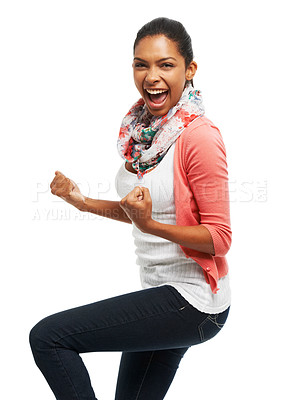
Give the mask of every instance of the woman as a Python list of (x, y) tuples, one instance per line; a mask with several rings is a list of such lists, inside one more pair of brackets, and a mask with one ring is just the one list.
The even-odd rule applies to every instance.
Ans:
[(200, 92), (193, 89), (193, 78), (198, 67), (193, 57), (190, 37), (179, 22), (159, 17), (145, 25), (139, 32), (135, 41), (133, 67), (135, 84), (142, 98), (133, 106), (123, 120), (118, 139), (118, 150), (124, 161), (116, 176), (116, 187), (122, 201), (95, 200), (85, 197), (74, 182), (57, 171), (50, 186), (53, 193), (81, 210), (132, 224), (143, 290), (108, 299), (55, 314), (40, 321), (31, 331), (30, 342), (35, 360), (58, 400), (96, 399), (87, 371), (79, 354), (96, 351), (122, 351), (115, 399), (156, 400), (163, 399), (173, 379), (181, 359), (189, 347), (210, 339), (218, 333), (226, 321), (230, 306), (230, 292), (228, 268), (225, 256), (231, 244), (226, 153), (220, 132), (204, 115)]

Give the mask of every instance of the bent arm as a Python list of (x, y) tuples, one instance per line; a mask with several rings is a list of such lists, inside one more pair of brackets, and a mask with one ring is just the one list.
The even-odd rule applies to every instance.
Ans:
[(212, 239), (216, 257), (221, 257), (226, 255), (231, 245), (232, 236), (230, 220), (230, 206), (228, 182), (228, 175), (225, 145), (219, 129), (214, 126), (209, 124), (205, 124), (191, 131), (187, 139), (187, 148), (185, 162), (188, 182), (198, 209), (199, 217), (199, 224), (208, 230)]
[(53, 180), (50, 185), (51, 193), (61, 198), (75, 207), (81, 211), (90, 212), (102, 216), (123, 222), (132, 223), (132, 222), (120, 206), (120, 201), (115, 201), (92, 199), (85, 196), (81, 193), (79, 188), (74, 181), (68, 178), (63, 174), (59, 171), (55, 171), (55, 176)]
[(191, 225), (176, 225), (161, 223), (152, 218), (152, 202), (149, 188), (138, 186), (124, 198), (121, 200), (120, 204), (126, 213), (133, 222), (142, 232), (161, 237), (178, 244), (204, 253), (215, 255), (214, 243), (211, 235), (208, 229), (201, 225), (189, 226)]
[(218, 257), (223, 256), (227, 253), (230, 247), (232, 234), (230, 224), (228, 177), (225, 147), (219, 130), (215, 127), (204, 124), (188, 132), (183, 149), (183, 163), (188, 185), (193, 195), (193, 203), (191, 207), (198, 210), (193, 214), (193, 218), (189, 218), (189, 223), (185, 225), (186, 220), (182, 218), (186, 209), (190, 210), (190, 197), (186, 198), (185, 194), (179, 193), (177, 188), (175, 193), (176, 215), (177, 225), (170, 225), (151, 220), (147, 224), (145, 232), (159, 236), (176, 243), (184, 247), (192, 249)]

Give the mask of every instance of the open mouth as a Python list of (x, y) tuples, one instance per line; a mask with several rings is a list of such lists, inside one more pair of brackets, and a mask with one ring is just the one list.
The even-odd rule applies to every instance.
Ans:
[(157, 90), (151, 89), (146, 89), (145, 91), (148, 99), (148, 102), (151, 108), (154, 109), (158, 109), (164, 106), (168, 96), (168, 90), (166, 89), (155, 89)]

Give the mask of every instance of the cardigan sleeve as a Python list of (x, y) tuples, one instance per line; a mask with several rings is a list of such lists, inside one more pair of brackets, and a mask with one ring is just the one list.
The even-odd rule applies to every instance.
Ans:
[(206, 123), (194, 128), (188, 135), (185, 156), (185, 168), (187, 172), (187, 178), (195, 200), (200, 216), (200, 223), (207, 228), (211, 235), (213, 241), (215, 253), (214, 256), (218, 257), (225, 256), (231, 246), (232, 234), (230, 224), (230, 215), (226, 151), (220, 131), (214, 126)]

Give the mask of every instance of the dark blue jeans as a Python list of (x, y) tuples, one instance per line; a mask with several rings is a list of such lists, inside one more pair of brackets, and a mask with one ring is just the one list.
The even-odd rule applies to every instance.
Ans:
[(189, 347), (210, 339), (220, 331), (226, 321), (230, 307), (220, 314), (207, 314), (199, 311), (188, 303), (172, 286), (166, 285), (119, 296), (58, 313), (41, 320), (30, 332), (30, 342), (35, 361), (51, 388), (57, 400), (96, 400), (87, 370), (79, 354), (88, 352), (117, 351), (122, 353), (115, 397), (118, 400), (158, 400), (163, 399), (174, 377), (181, 359)]

